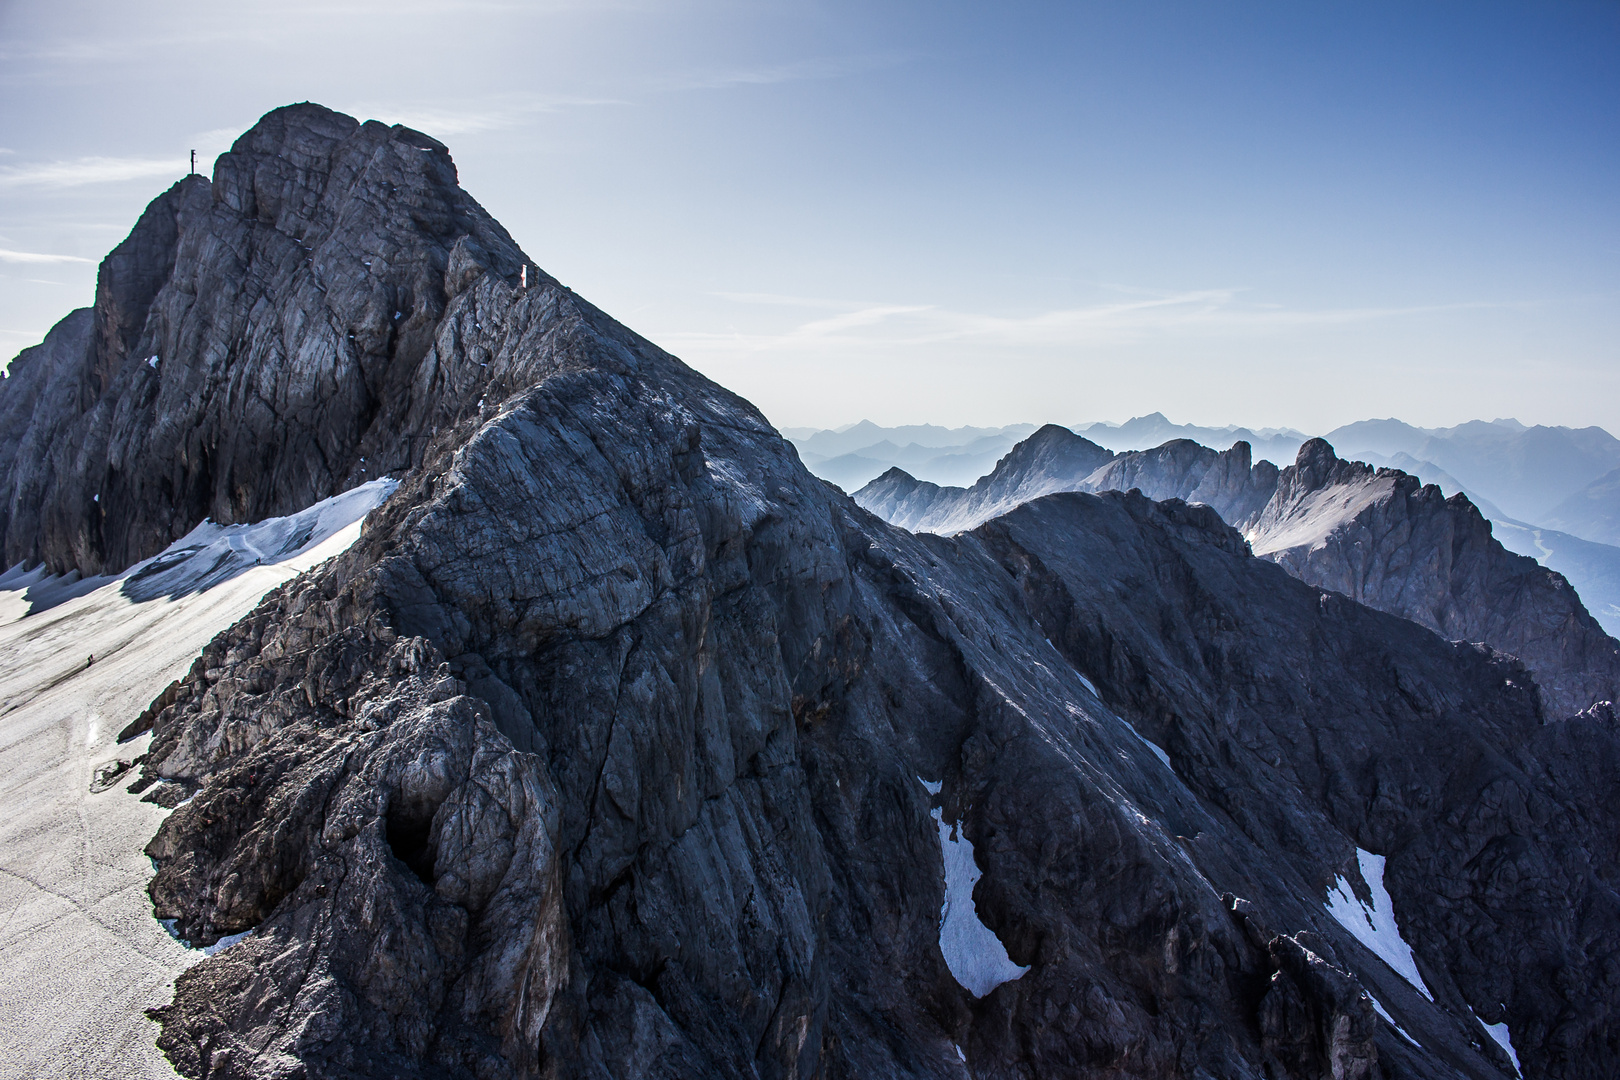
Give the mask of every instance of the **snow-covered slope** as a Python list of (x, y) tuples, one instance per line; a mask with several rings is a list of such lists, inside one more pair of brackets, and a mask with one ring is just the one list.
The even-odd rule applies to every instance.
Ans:
[(145, 751), (146, 737), (118, 746), (118, 730), (188, 668), (207, 641), (249, 612), (267, 591), (348, 547), (358, 536), (363, 517), (392, 491), (393, 481), (375, 481), (288, 517), (228, 529), (205, 524), (163, 554), (116, 578), (67, 581), (13, 571), (0, 578), (0, 749), (7, 766), (0, 773), (0, 1031), (0, 1075), (22, 1077), (174, 1077), (174, 1072), (153, 1043), (158, 1029), (142, 1013), (171, 999), (174, 976), (202, 956), (174, 940), (154, 919), (146, 888), (153, 869), (142, 850), (168, 811), (126, 792), (133, 770), (99, 792), (90, 791), (97, 768), (131, 761)]

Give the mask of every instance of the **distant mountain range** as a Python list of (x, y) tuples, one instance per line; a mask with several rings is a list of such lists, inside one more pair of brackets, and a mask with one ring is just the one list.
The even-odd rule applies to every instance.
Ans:
[[(1620, 440), (1601, 428), (1527, 426), (1512, 418), (1478, 420), (1448, 428), (1421, 428), (1393, 418), (1353, 422), (1320, 434), (1343, 456), (1401, 470), (1467, 495), (1490, 519), (1506, 518), (1556, 529), (1590, 541), (1620, 546)], [(949, 428), (930, 425), (887, 427), (865, 421), (838, 429), (791, 428), (783, 430), (812, 472), (851, 491), (897, 465), (918, 479), (944, 485), (969, 486), (1018, 442), (1036, 431), (1036, 424)], [(1246, 441), (1254, 459), (1287, 464), (1311, 435), (1296, 429), (1178, 424), (1156, 412), (1120, 423), (1102, 422), (1074, 425), (1069, 429), (1097, 445), (1115, 452), (1150, 449), (1184, 438), (1219, 450)]]
[[(1458, 484), (1499, 507), (1502, 512), (1520, 521), (1553, 523), (1554, 514), (1560, 515), (1560, 528), (1604, 543), (1616, 539), (1614, 525), (1620, 514), (1620, 478), (1612, 475), (1620, 466), (1620, 441), (1601, 428), (1527, 427), (1515, 420), (1473, 421), (1451, 428), (1423, 429), (1392, 419), (1362, 421), (1340, 427), (1323, 435), (1342, 454), (1371, 461), (1402, 455), (1437, 467), (1454, 477)], [(1611, 477), (1606, 507), (1601, 486), (1582, 500), (1579, 496), (1607, 475)], [(1608, 536), (1586, 535), (1584, 530), (1603, 519), (1609, 521)]]
[[(1323, 436), (1343, 458), (1398, 470), (1438, 486), (1448, 494), (1461, 493), (1493, 524), (1503, 545), (1566, 575), (1610, 633), (1620, 633), (1620, 441), (1601, 428), (1528, 426), (1508, 417), (1441, 428), (1422, 428), (1394, 419), (1357, 421), (1334, 429)], [(929, 525), (907, 524), (935, 531), (960, 531), (1036, 496), (1030, 492), (1073, 490), (1073, 478), (1099, 468), (1104, 459), (1071, 462), (1053, 471), (1017, 469), (1022, 487), (1013, 493), (998, 485), (981, 491), (975, 484), (1036, 430), (1034, 425), (948, 428), (925, 424), (890, 428), (866, 421), (836, 430), (790, 429), (784, 431), (812, 472), (847, 490), (856, 490), (897, 467), (919, 482), (980, 492), (953, 503), (955, 517), (940, 517), (937, 509)], [(1061, 430), (1080, 436), (1102, 453), (1154, 449), (1182, 439), (1215, 450), (1245, 441), (1254, 462), (1291, 462), (1309, 436), (1295, 429), (1177, 424), (1156, 412), (1120, 423), (1098, 422)], [(892, 507), (896, 523), (906, 524), (906, 508)]]
[(1121, 423), (1097, 422), (1073, 427), (1075, 432), (1104, 447), (1119, 452), (1154, 448), (1176, 439), (1184, 439), (1219, 448), (1228, 447), (1239, 441), (1247, 442), (1256, 458), (1280, 462), (1291, 461), (1310, 434), (1289, 428), (1265, 428), (1255, 429), (1234, 425), (1215, 427), (1173, 423), (1161, 413), (1156, 412)]
[(1152, 449), (1116, 454), (1067, 429), (1049, 424), (1021, 443), (972, 487), (945, 487), (916, 480), (897, 466), (854, 494), (858, 503), (904, 529), (950, 535), (965, 532), (1045, 495), (1063, 492), (1139, 491), (1150, 498), (1208, 505), (1244, 536), (1255, 554), (1278, 563), (1299, 579), (1419, 623), (1453, 640), (1482, 641), (1525, 660), (1554, 708), (1568, 715), (1598, 700), (1620, 697), (1620, 646), (1608, 635), (1620, 628), (1620, 549), (1504, 519), (1501, 540), (1466, 495), (1445, 491), (1401, 470), (1342, 460), (1323, 438), (1306, 441), (1293, 465), (1281, 470), (1267, 460), (1254, 461), (1245, 441), (1221, 452), (1182, 438)]
[(1020, 440), (1032, 433), (1037, 425), (1019, 424), (996, 428), (964, 427), (952, 429), (928, 424), (886, 428), (866, 421), (843, 428), (822, 430), (806, 428), (788, 429), (784, 432), (798, 450), (802, 461), (813, 473), (847, 490), (855, 490), (893, 466), (902, 466), (913, 475), (936, 483), (966, 485), (985, 473)]

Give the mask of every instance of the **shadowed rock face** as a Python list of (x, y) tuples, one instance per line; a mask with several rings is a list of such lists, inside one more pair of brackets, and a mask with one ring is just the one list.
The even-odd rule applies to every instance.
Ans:
[[(1620, 645), (1605, 633), (1563, 576), (1505, 548), (1491, 536), (1491, 526), (1462, 494), (1444, 498), (1439, 489), (1403, 472), (1340, 460), (1323, 439), (1305, 442), (1294, 464), (1280, 471), (1268, 461), (1253, 462), (1245, 442), (1219, 453), (1184, 439), (1151, 450), (1121, 454), (1089, 474), (1037, 464), (1016, 476), (1002, 467), (970, 489), (937, 488), (894, 470), (854, 495), (858, 503), (902, 527), (948, 532), (972, 528), (1040, 494), (1059, 491), (1139, 491), (1153, 499), (1177, 499), (1209, 505), (1248, 538), (1255, 554), (1276, 562), (1302, 580), (1420, 624), (1450, 639), (1482, 642), (1522, 658), (1536, 676), (1549, 716), (1562, 719), (1599, 701), (1620, 699)], [(1090, 443), (1054, 428), (1046, 442)]]
[[(1558, 725), (1537, 722), (1534, 689), (1520, 663), (1480, 647), (1442, 642), (1411, 623), (1301, 584), (1263, 560), (1242, 557), (1243, 541), (1208, 509), (1111, 493), (1104, 496), (1054, 494), (986, 524), (973, 533), (1017, 577), (1034, 613), (1066, 656), (1100, 688), (1104, 701), (1169, 752), (1179, 776), (1265, 850), (1321, 849), (1324, 862), (1341, 836), (1388, 857), (1386, 881), (1426, 982), (1440, 1004), (1465, 1017), (1464, 1002), (1489, 1020), (1482, 1002), (1508, 1003), (1515, 1046), (1528, 1075), (1600, 1075), (1616, 1067), (1608, 989), (1594, 1002), (1581, 988), (1615, 985), (1614, 950), (1620, 943), (1620, 846), (1592, 814), (1612, 793), (1616, 743), (1606, 707)], [(1396, 1010), (1385, 969), (1356, 960), (1341, 941), (1337, 952), (1387, 1007)], [(1431, 1052), (1466, 1050), (1463, 1032), (1417, 1031), (1415, 1015), (1395, 1017)], [(1528, 1052), (1532, 1031), (1546, 1033), (1539, 1051)], [(1546, 916), (1527, 922), (1521, 914), (1539, 905)], [(1427, 1011), (1408, 989), (1405, 1004)]]
[[(196, 943), (252, 932), (179, 977), (159, 1043), (187, 1077), (944, 1077), (1499, 1078), (1508, 1062), (1467, 1011), (1510, 1024), (1529, 1076), (1601, 1077), (1615, 1072), (1614, 894), (1613, 721), (1604, 713), (1544, 728), (1523, 666), (1303, 584), (1260, 559), (1210, 509), (1124, 496), (1053, 496), (952, 540), (893, 529), (810, 475), (757, 411), (552, 283), (516, 289), (511, 259), (450, 243), (441, 311), (414, 350), (374, 354), (390, 428), (357, 424), (355, 458), (398, 463), (403, 482), (346, 553), (270, 594), (153, 705), (144, 784), (174, 810), (151, 843), (155, 913)], [(943, 856), (933, 810), (974, 848), (974, 913), (1025, 972), (976, 998), (956, 982), (940, 946)], [(246, 137), (269, 175), (293, 167), (314, 210), (347, 190), (298, 149), (325, 130), (378, 140), (382, 158), (441, 176), (441, 152), (392, 156), (415, 138), (305, 107), (274, 113)], [(1388, 886), (1435, 1003), (1418, 994), (1329, 915), (1324, 898), (1341, 875), (1364, 897), (1356, 846), (1388, 855)], [(296, 326), (326, 300), (299, 288), (255, 294), (254, 318)], [(174, 351), (155, 370), (179, 379), (245, 340), (227, 335)], [(213, 244), (181, 222), (173, 280), (192, 280)], [(264, 470), (242, 489), (243, 506), (297, 498), (257, 488), (294, 474)], [(125, 365), (102, 400), (114, 414), (135, 390)], [(1379, 1018), (1365, 986), (1423, 1049)], [(160, 288), (138, 340), (146, 340), (168, 294)]]

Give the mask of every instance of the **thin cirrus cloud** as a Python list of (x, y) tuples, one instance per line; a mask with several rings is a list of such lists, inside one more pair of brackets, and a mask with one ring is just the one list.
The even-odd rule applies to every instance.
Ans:
[(57, 254), (25, 252), (4, 249), (0, 249), (0, 263), (29, 264), (93, 263), (95, 260), (76, 256)]
[(13, 189), (29, 187), (69, 187), (143, 179), (184, 172), (186, 157), (161, 158), (107, 157), (93, 156), (64, 161), (43, 162), (27, 165), (0, 168), (0, 189)]
[(897, 52), (882, 52), (862, 55), (815, 57), (785, 63), (752, 67), (689, 72), (672, 76), (663, 81), (661, 88), (671, 90), (722, 89), (737, 86), (752, 86), (837, 79), (900, 65), (912, 58), (908, 54)]
[(351, 110), (357, 115), (385, 117), (441, 138), (521, 127), (538, 116), (572, 109), (635, 105), (646, 97), (663, 94), (843, 78), (905, 62), (907, 58), (897, 52), (847, 57), (820, 57), (757, 67), (690, 71), (639, 82), (604, 95), (557, 94), (516, 97), (505, 95), (459, 107), (364, 103)]
[(516, 99), (502, 98), (461, 108), (375, 104), (362, 104), (346, 111), (359, 116), (384, 118), (440, 138), (520, 127), (539, 115), (559, 112), (571, 108), (594, 107), (630, 104), (624, 98), (575, 95), (543, 95)]
[[(148, 179), (160, 176), (179, 177), (189, 167), (189, 154), (180, 153), (170, 157), (129, 157), (93, 156), (0, 167), (0, 190), (73, 187)], [(232, 127), (215, 129), (190, 136), (188, 143), (197, 150), (199, 163), (229, 147), (241, 129)]]
[(854, 304), (816, 298), (737, 293), (718, 294), (721, 298), (747, 304), (820, 309), (837, 312), (775, 332), (666, 332), (661, 338), (675, 344), (708, 352), (811, 351), (850, 345), (923, 346), (957, 342), (1011, 346), (1061, 346), (1115, 344), (1181, 334), (1244, 336), (1262, 336), (1298, 328), (1337, 326), (1489, 306), (1479, 303), (1386, 307), (1299, 309), (1242, 303), (1236, 289), (1205, 289), (1049, 311), (1014, 317), (953, 310), (933, 305)]

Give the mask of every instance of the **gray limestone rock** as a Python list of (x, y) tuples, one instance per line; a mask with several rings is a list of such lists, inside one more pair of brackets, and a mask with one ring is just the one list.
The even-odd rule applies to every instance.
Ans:
[[(153, 733), (141, 781), (176, 807), (151, 842), (154, 913), (199, 945), (247, 935), (189, 969), (162, 1010), (160, 1044), (184, 1076), (217, 1078), (932, 1077), (1504, 1078), (1509, 1066), (1473, 1015), (1510, 1024), (1527, 1076), (1596, 1080), (1617, 1068), (1615, 730), (1607, 712), (1546, 726), (1524, 665), (1300, 582), (1251, 552), (1211, 508), (1123, 495), (1049, 495), (952, 539), (895, 529), (811, 475), (757, 411), (536, 272), (463, 192), (443, 148), (418, 135), (300, 105), (268, 115), (218, 166), (156, 204), (125, 262), (165, 266), (154, 289), (111, 269), (93, 317), (72, 316), (0, 391), (49, 466), (9, 450), (10, 486), (47, 512), (6, 521), (8, 553), (86, 568), (120, 565), (196, 521), (292, 510), (384, 468), (402, 480), (348, 551), (269, 594), (131, 725)], [(1387, 857), (1386, 885), (1431, 1001), (1328, 912), (1336, 886), (1371, 902), (1357, 847)], [(1251, 498), (1234, 457), (1207, 462), (1193, 490)], [(1116, 460), (1048, 433), (1033, 448), (1075, 470)], [(946, 844), (968, 846), (976, 883), (947, 889)], [(977, 922), (978, 937), (942, 936), (945, 905)], [(79, 497), (95, 489), (110, 507), (95, 528)], [(971, 992), (958, 979), (970, 968), (1004, 972)], [(87, 395), (88, 412), (53, 405), (55, 393)], [(58, 365), (81, 374), (61, 383), (28, 373)]]
[(1280, 474), (1275, 495), (1248, 531), (1255, 553), (1279, 563), (1300, 579), (1414, 621), (1449, 639), (1482, 642), (1520, 657), (1535, 675), (1550, 719), (1561, 719), (1600, 701), (1620, 700), (1620, 645), (1603, 631), (1564, 577), (1527, 557), (1507, 551), (1492, 537), (1490, 525), (1464, 495), (1443, 496), (1439, 488), (1400, 472), (1339, 460), (1325, 441), (1316, 438), (1303, 445), (1297, 462)]
[[(295, 511), (358, 482), (418, 463), (433, 439), (476, 413), (476, 400), (501, 374), (479, 366), (446, 363), (458, 337), (443, 317), (450, 298), (484, 274), (515, 285), (525, 258), (501, 227), (457, 186), (454, 166), (442, 144), (409, 129), (356, 121), (312, 104), (273, 111), (217, 161), (213, 179), (191, 175), (152, 202), (130, 235), (101, 264), (93, 312), (74, 315), (11, 369), (0, 403), (0, 552), (6, 565), (43, 562), (53, 571), (114, 572), (165, 547), (205, 518), (232, 524)], [(562, 295), (555, 283), (533, 272), (541, 294)], [(479, 322), (476, 305), (462, 307), (469, 330)]]

